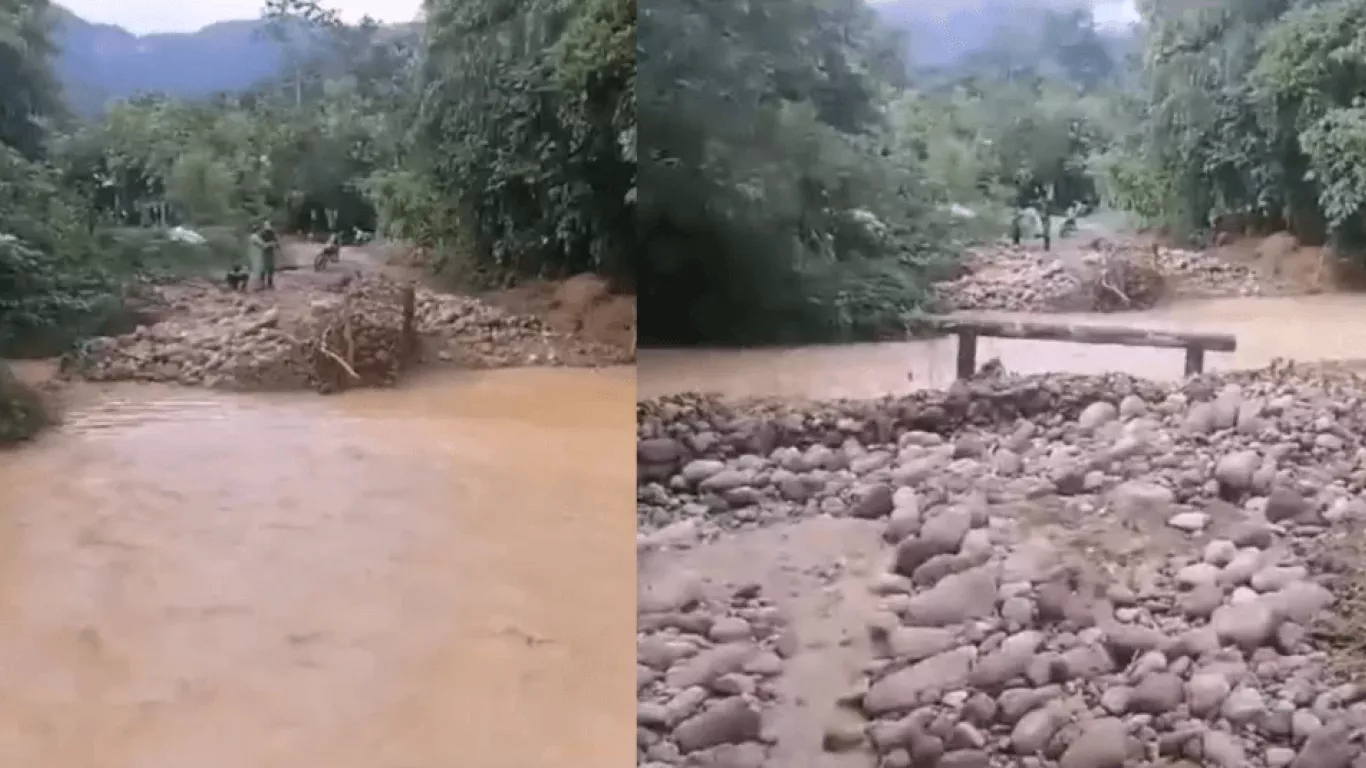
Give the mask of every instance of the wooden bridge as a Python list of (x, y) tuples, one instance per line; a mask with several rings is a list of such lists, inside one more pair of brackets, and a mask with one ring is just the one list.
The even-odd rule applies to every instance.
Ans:
[(940, 333), (958, 335), (956, 374), (960, 379), (971, 378), (976, 372), (977, 340), (982, 337), (1061, 341), (1086, 344), (1103, 344), (1134, 347), (1147, 347), (1181, 349), (1185, 350), (1185, 375), (1190, 376), (1204, 372), (1205, 351), (1232, 352), (1236, 350), (1236, 339), (1232, 334), (1192, 333), (1125, 327), (1009, 320), (992, 320), (950, 317), (928, 317), (915, 320), (911, 327)]

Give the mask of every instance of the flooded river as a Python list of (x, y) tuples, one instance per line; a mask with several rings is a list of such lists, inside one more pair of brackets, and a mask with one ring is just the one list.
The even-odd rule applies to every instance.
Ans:
[(235, 396), (130, 385), (103, 390), (70, 412), (66, 425), (29, 446), (0, 455), (0, 764), (49, 768), (448, 768), (629, 765), (635, 722), (618, 697), (632, 686), (634, 637), (633, 370), (542, 370), (442, 375), (399, 389), (340, 396)]
[[(918, 387), (945, 386), (954, 378), (955, 337), (925, 341), (755, 350), (642, 350), (639, 356), (639, 397), (651, 397), (678, 391), (709, 391), (731, 396), (849, 397), (862, 398), (909, 391)], [(1237, 336), (1238, 350), (1233, 353), (1207, 353), (1206, 364), (1208, 369), (1260, 367), (1279, 357), (1301, 360), (1366, 360), (1366, 295), (1326, 295), (1292, 297), (1227, 299), (1182, 303), (1143, 312), (1105, 315), (1078, 314), (1037, 316), (992, 313), (994, 317), (1229, 333)], [(1105, 346), (1025, 340), (980, 339), (978, 345), (978, 363), (998, 356), (1009, 371), (1022, 373), (1126, 371), (1152, 378), (1179, 378), (1184, 370), (1182, 350)]]

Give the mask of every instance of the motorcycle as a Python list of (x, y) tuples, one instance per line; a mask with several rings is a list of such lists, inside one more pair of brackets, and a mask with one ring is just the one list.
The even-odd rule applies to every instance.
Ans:
[(329, 240), (315, 257), (313, 265), (315, 271), (322, 271), (331, 264), (339, 263), (340, 259), (340, 243), (334, 238)]

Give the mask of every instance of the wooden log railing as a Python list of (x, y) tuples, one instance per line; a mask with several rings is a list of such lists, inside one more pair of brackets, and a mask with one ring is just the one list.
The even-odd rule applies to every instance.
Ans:
[(1104, 344), (1133, 347), (1142, 346), (1185, 350), (1185, 374), (1189, 376), (1203, 372), (1205, 351), (1230, 352), (1236, 351), (1236, 339), (1232, 334), (1193, 333), (1113, 326), (1093, 326), (1033, 321), (1005, 321), (944, 317), (919, 318), (914, 325), (928, 331), (958, 335), (956, 374), (961, 379), (969, 378), (976, 373), (977, 339), (983, 337), (1062, 341), (1087, 344)]

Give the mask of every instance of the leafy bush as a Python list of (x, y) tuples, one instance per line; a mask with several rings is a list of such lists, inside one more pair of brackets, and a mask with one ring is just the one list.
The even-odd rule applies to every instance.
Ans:
[(190, 276), (217, 272), (246, 259), (247, 236), (227, 227), (195, 229), (206, 241), (203, 245), (174, 240), (164, 229), (124, 228), (103, 230), (98, 233), (96, 245), (100, 263), (113, 274), (120, 277), (143, 276), (153, 278)]
[(883, 93), (893, 85), (901, 63), (894, 44), (863, 4), (824, 4), (807, 1), (779, 4), (666, 4), (649, 6), (641, 20), (639, 41), (640, 199), (638, 218), (644, 256), (640, 291), (642, 335), (654, 343), (768, 343), (865, 338), (904, 327), (900, 316), (924, 303), (935, 265), (947, 257), (957, 238), (950, 220), (939, 213), (919, 162), (897, 152), (884, 117)]
[(592, 270), (631, 283), (637, 256), (633, 193), (636, 183), (635, 142), (636, 0), (511, 0), (507, 2), (435, 0), (427, 5), (427, 41), (423, 85), (424, 98), (416, 123), (417, 153), (441, 206), (454, 212), (471, 257), (484, 269), (523, 276), (562, 276)]
[(7, 365), (0, 361), (0, 446), (14, 443), (29, 439), (51, 423), (50, 414), (40, 394), (17, 379)]
[(60, 185), (57, 172), (0, 146), (0, 356), (35, 357), (59, 354), (87, 335), (131, 330), (140, 317), (128, 300), (128, 285), (138, 278), (198, 274), (241, 260), (245, 252), (245, 237), (230, 229), (212, 227), (200, 233), (208, 240), (203, 244), (176, 243), (162, 230), (132, 228), (101, 230), (92, 235), (82, 209), (83, 199)]
[(32, 354), (57, 350), (70, 341), (68, 329), (86, 327), (93, 317), (107, 311), (112, 298), (113, 281), (94, 261), (91, 243), (78, 213), (79, 200), (59, 186), (55, 172), (45, 166), (21, 158), (14, 152), (0, 145), (0, 356), (11, 356), (26, 350)]
[(69, 271), (57, 260), (19, 241), (0, 242), (0, 287), (6, 288), (0, 295), (0, 356), (18, 358), (50, 357), (64, 352), (87, 336), (126, 332), (136, 326), (141, 317), (121, 284), (106, 270), (85, 269)]

